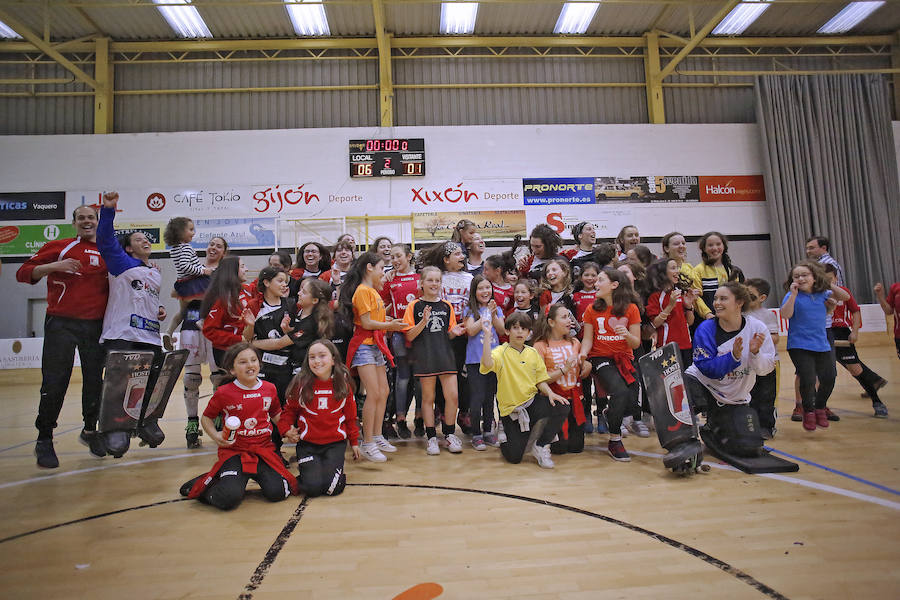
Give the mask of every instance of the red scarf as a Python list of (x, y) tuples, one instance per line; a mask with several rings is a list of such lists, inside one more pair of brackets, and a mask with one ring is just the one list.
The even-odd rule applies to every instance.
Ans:
[(276, 452), (274, 446), (266, 446), (261, 448), (256, 452), (234, 450), (230, 448), (218, 448), (218, 460), (206, 476), (197, 480), (188, 494), (188, 498), (198, 498), (212, 482), (224, 463), (230, 458), (236, 455), (241, 456), (242, 469), (245, 474), (257, 474), (258, 458), (262, 460), (288, 481), (292, 494), (298, 495), (298, 484), (296, 479), (285, 467), (280, 456)]
[[(571, 410), (577, 425), (581, 425), (587, 421), (582, 400), (583, 395), (580, 383), (567, 390), (563, 389), (554, 382), (549, 386), (552, 391), (564, 397), (570, 401)], [(563, 423), (560, 436), (564, 439), (569, 439), (569, 434), (568, 417)]]
[(385, 332), (382, 330), (372, 330), (364, 329), (361, 325), (356, 325), (353, 335), (349, 343), (347, 354), (346, 364), (349, 368), (352, 364), (354, 355), (361, 345), (363, 340), (367, 337), (373, 337), (375, 344), (381, 351), (391, 367), (395, 366), (393, 355), (390, 351), (386, 342)]

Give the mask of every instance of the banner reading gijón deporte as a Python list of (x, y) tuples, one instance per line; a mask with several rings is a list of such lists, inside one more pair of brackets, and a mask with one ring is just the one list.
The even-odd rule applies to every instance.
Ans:
[(523, 186), (524, 206), (577, 204), (591, 204), (595, 203), (594, 192), (594, 178), (588, 177), (579, 177), (575, 178), (557, 178), (523, 179)]

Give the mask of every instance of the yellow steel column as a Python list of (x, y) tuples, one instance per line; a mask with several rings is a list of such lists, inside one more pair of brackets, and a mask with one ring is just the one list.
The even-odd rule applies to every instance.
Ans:
[(665, 124), (665, 112), (660, 64), (659, 47), (659, 35), (653, 31), (644, 35), (646, 45), (645, 49), (644, 62), (647, 101), (649, 124)]
[(391, 46), (389, 34), (385, 30), (384, 6), (382, 0), (372, 0), (375, 27), (379, 58), (379, 81), (380, 103), (380, 126), (385, 127), (393, 127), (393, 88), (392, 79)]
[(114, 80), (114, 67), (113, 62), (109, 60), (109, 45), (110, 39), (105, 37), (96, 39), (95, 64), (94, 77), (98, 84), (94, 94), (94, 134), (104, 134), (113, 132), (113, 118), (114, 100), (113, 96)]

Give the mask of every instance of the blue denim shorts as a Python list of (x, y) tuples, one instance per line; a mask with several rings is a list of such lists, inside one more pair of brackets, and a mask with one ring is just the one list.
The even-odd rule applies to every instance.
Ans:
[(351, 367), (357, 367), (367, 365), (383, 366), (386, 364), (384, 356), (378, 346), (373, 344), (361, 344), (355, 353), (352, 362)]

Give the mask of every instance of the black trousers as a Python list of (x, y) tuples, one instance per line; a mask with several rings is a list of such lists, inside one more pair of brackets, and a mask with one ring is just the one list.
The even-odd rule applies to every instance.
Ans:
[(257, 473), (252, 475), (243, 472), (240, 455), (236, 455), (226, 460), (215, 476), (213, 481), (199, 498), (203, 501), (222, 510), (229, 510), (238, 506), (244, 498), (246, 487), (250, 479), (254, 479), (260, 485), (264, 497), (270, 501), (282, 501), (290, 495), (290, 487), (287, 480), (261, 459), (258, 460)]
[(775, 410), (775, 406), (777, 390), (777, 374), (775, 369), (771, 373), (761, 376), (757, 376), (755, 384), (750, 393), (751, 397), (750, 405), (757, 413), (761, 427), (767, 429), (774, 429), (776, 419)]
[(86, 320), (47, 315), (45, 319), (45, 333), (42, 352), (42, 381), (38, 411), (35, 426), (38, 430), (38, 439), (52, 439), (52, 433), (57, 424), (71, 376), (76, 347), (80, 356), (82, 375), (82, 412), (85, 429), (94, 430), (97, 424), (102, 386), (102, 372), (105, 356), (99, 341), (102, 330), (102, 320)]
[(631, 384), (627, 383), (619, 371), (614, 359), (603, 357), (593, 357), (589, 359), (592, 366), (592, 376), (605, 388), (608, 395), (607, 422), (610, 434), (619, 434), (623, 418), (626, 414), (633, 415), (638, 409), (639, 374), (636, 370), (633, 375), (635, 379)]
[(338, 442), (322, 445), (301, 441), (296, 445), (299, 473), (298, 481), (300, 489), (308, 496), (313, 497), (323, 495), (335, 496), (343, 492), (346, 485), (346, 475), (344, 471), (344, 461), (347, 442), (343, 440)]
[(579, 453), (583, 451), (585, 439), (584, 426), (576, 423), (573, 411), (570, 405), (567, 417), (567, 431), (568, 437), (563, 439), (561, 435), (559, 440), (550, 444), (551, 454)]
[(538, 435), (535, 444), (539, 446), (545, 446), (558, 434), (569, 413), (570, 406), (562, 404), (551, 405), (547, 396), (537, 394), (527, 409), (530, 420), (530, 431), (522, 431), (518, 421), (513, 419), (508, 415), (500, 418), (508, 441), (501, 444), (501, 453), (508, 462), (515, 464), (521, 463), (529, 438), (533, 435)]
[[(799, 378), (799, 387), (804, 411), (808, 412), (817, 409), (824, 409), (833, 390), (836, 378), (835, 359), (832, 351), (818, 352), (801, 349), (789, 349), (788, 351)], [(818, 388), (815, 386), (818, 380)]]

